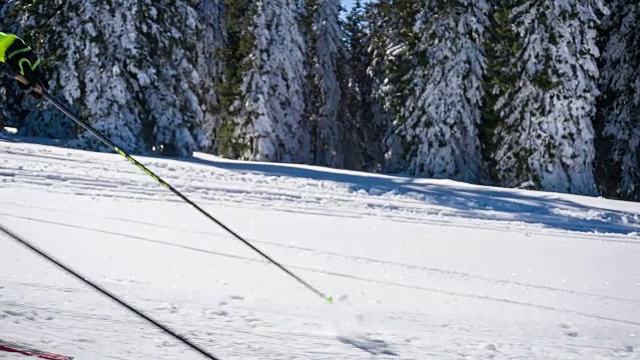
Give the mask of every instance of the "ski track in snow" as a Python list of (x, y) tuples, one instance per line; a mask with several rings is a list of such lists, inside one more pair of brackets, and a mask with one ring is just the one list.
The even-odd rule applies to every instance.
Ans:
[[(224, 161), (204, 154), (189, 162), (145, 157), (139, 160), (172, 185), (314, 285), (337, 295), (336, 305), (324, 305), (290, 280), (117, 155), (84, 152), (55, 147), (0, 140), (0, 222), (223, 359), (594, 359), (615, 358), (640, 359), (640, 271), (636, 264), (640, 254), (640, 205), (556, 194), (504, 190), (443, 181), (380, 176), (308, 167)], [(2, 236), (0, 240), (0, 336), (82, 359), (197, 359), (201, 357)], [(0, 353), (0, 359), (19, 357)]]

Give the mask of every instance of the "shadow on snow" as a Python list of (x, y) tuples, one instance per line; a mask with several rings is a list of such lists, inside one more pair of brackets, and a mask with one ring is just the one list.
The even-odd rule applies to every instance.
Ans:
[(455, 211), (453, 215), (468, 218), (491, 220), (500, 219), (542, 225), (549, 228), (580, 232), (589, 232), (627, 234), (640, 232), (640, 211), (636, 213), (604, 209), (585, 205), (568, 200), (558, 198), (551, 193), (535, 192), (529, 195), (506, 189), (479, 187), (456, 186), (454, 182), (439, 184), (435, 183), (425, 184), (419, 182), (425, 179), (397, 176), (379, 176), (375, 174), (352, 172), (333, 172), (329, 169), (317, 168), (299, 168), (286, 164), (218, 161), (192, 158), (183, 161), (211, 166), (227, 170), (255, 172), (271, 176), (293, 177), (329, 181), (348, 184), (351, 192), (363, 191), (371, 195), (379, 195), (387, 193), (404, 196), (424, 203), (447, 208)]
[[(155, 156), (159, 158), (210, 166), (227, 170), (251, 172), (277, 177), (291, 177), (329, 181), (346, 184), (351, 192), (364, 192), (371, 195), (391, 194), (405, 196), (412, 200), (449, 209), (453, 211), (450, 215), (472, 219), (517, 221), (532, 224), (539, 224), (548, 228), (578, 232), (628, 234), (640, 232), (640, 211), (636, 213), (612, 210), (589, 206), (556, 197), (551, 193), (534, 193), (530, 195), (507, 189), (480, 187), (468, 187), (461, 183), (459, 187), (453, 182), (438, 184), (437, 181), (427, 184), (421, 183), (419, 178), (396, 176), (383, 176), (360, 172), (337, 172), (319, 167), (311, 168), (300, 168), (290, 164), (220, 161), (196, 158), (180, 159)], [(34, 143), (55, 146), (63, 146), (62, 142), (45, 139), (23, 138), (0, 133), (0, 141)]]

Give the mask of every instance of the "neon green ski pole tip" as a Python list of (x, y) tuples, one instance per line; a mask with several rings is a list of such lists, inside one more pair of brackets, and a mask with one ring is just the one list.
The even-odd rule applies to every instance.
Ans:
[(332, 304), (333, 304), (334, 299), (333, 298), (332, 296), (328, 296), (330, 297), (326, 297), (325, 300), (327, 303)]

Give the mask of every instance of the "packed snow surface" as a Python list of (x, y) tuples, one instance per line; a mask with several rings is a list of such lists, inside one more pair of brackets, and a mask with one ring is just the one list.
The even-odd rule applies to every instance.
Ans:
[[(282, 272), (118, 155), (78, 151), (8, 135), (0, 139), (0, 223), (79, 272), (222, 359), (640, 359), (640, 204), (597, 198), (476, 186), (449, 181), (378, 175), (305, 166), (229, 161), (201, 153), (188, 161), (139, 157), (149, 168), (238, 233), (321, 291), (336, 297), (331, 306)], [(3, 234), (0, 238), (0, 338), (83, 359), (197, 359), (203, 358)], [(0, 358), (16, 358), (2, 352)]]

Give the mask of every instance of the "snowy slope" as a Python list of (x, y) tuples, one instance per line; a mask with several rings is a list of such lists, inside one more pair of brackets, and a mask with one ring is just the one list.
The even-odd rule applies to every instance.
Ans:
[[(227, 161), (200, 153), (192, 161), (140, 158), (148, 167), (239, 233), (322, 291), (341, 299), (331, 306), (264, 261), (118, 155), (85, 152), (32, 143), (25, 139), (6, 137), (0, 139), (0, 224), (12, 230), (223, 359), (571, 359), (640, 358), (640, 204), (561, 194), (498, 189), (452, 182), (386, 176), (302, 166)], [(201, 357), (28, 251), (10, 238), (0, 234), (0, 337), (83, 359), (197, 359)], [(0, 353), (0, 359), (13, 357)]]

